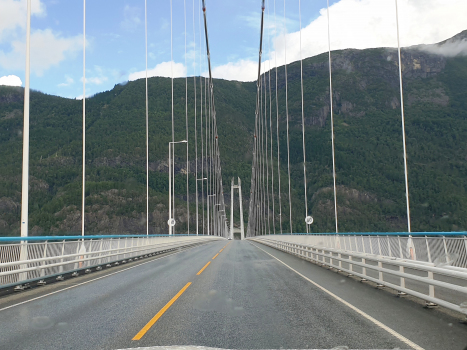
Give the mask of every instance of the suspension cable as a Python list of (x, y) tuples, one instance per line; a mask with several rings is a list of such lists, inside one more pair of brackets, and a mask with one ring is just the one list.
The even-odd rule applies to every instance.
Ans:
[[(280, 164), (280, 149), (279, 126), (279, 114), (278, 91), (278, 81), (277, 58), (277, 50), (275, 50), (275, 86), (276, 108), (277, 132), (276, 131), (277, 141), (277, 159), (278, 181), (278, 191), (279, 209), (280, 231), (283, 235), (282, 222), (282, 217), (281, 194), (281, 187)], [(276, 10), (276, 0), (274, 0), (274, 25), (277, 34)]]
[[(186, 124), (186, 158), (187, 156), (186, 163), (186, 183), (187, 205), (187, 234), (190, 235), (189, 227), (190, 229), (190, 222), (189, 199), (189, 147), (188, 116), (188, 74), (186, 74), (185, 81), (186, 88), (185, 91), (186, 92), (185, 97)], [(184, 10), (185, 32), (185, 67), (187, 67), (187, 19), (186, 0), (184, 0)]]
[[(199, 7), (198, 16), (199, 40), (199, 66), (200, 78), (199, 76), (200, 82), (200, 124), (201, 146), (201, 187), (202, 209), (202, 228), (203, 236), (205, 233), (205, 211), (204, 206), (205, 202), (204, 197), (204, 159), (205, 161), (204, 154), (204, 147), (203, 124), (203, 83), (201, 59), (202, 55), (201, 27), (201, 2), (202, 1), (198, 0), (198, 9)], [(203, 68), (204, 66), (204, 59), (203, 61)]]
[(149, 148), (148, 117), (148, 41), (147, 18), (147, 0), (145, 0), (145, 61), (146, 65), (145, 70), (145, 92), (146, 92), (145, 96), (146, 102), (145, 100), (146, 106), (146, 230), (147, 236), (149, 233)]
[(398, 2), (399, 1), (395, 0), (396, 14), (397, 37), (398, 49), (399, 72), (400, 84), (401, 111), (402, 127), (403, 144), (404, 158), (404, 171), (406, 194), (407, 220), (407, 225), (409, 234), (411, 231), (410, 207), (409, 198), (408, 172), (407, 157), (406, 142), (405, 123), (404, 102), (403, 91), (403, 87), (402, 66), (401, 53), (400, 40), (399, 25), (398, 6)]
[(284, 0), (284, 24), (285, 28), (284, 35), (284, 50), (285, 66), (284, 64), (285, 70), (285, 82), (286, 112), (287, 134), (287, 148), (288, 170), (288, 179), (289, 201), (289, 215), (290, 233), (293, 234), (292, 223), (292, 209), (291, 186), (290, 163), (290, 149), (289, 128), (289, 124), (288, 101), (288, 93), (287, 70), (287, 46), (286, 39), (287, 33), (286, 35), (287, 30), (286, 23), (286, 0)]
[[(299, 37), (300, 47), (300, 56), (301, 90), (302, 126), (303, 153), (303, 161), (304, 183), (304, 188), (305, 210), (305, 220), (308, 216), (307, 190), (306, 159), (305, 138), (305, 129), (304, 106), (304, 102), (303, 79), (303, 71), (302, 48), (302, 36), (301, 13), (301, 1), (299, 0), (299, 15), (300, 33)], [(310, 225), (306, 224), (306, 232), (309, 233), (309, 226)]]
[[(266, 211), (266, 187), (265, 164), (265, 160), (267, 156), (265, 153), (265, 126), (264, 122), (265, 120), (265, 116), (263, 110), (261, 110), (261, 141), (262, 163), (262, 200), (261, 198), (262, 206), (262, 217), (263, 231), (263, 235), (266, 234), (266, 229), (267, 225), (266, 222), (267, 218)], [(264, 83), (264, 78), (265, 74), (263, 72), (262, 78), (261, 91), (263, 91)], [(263, 105), (263, 93), (261, 96), (261, 102)]]
[[(198, 186), (198, 152), (197, 129), (197, 99), (196, 76), (196, 42), (195, 19), (195, 0), (193, 0), (193, 39), (194, 49), (193, 62), (194, 72), (193, 76), (194, 88), (194, 109), (195, 141), (195, 181), (196, 203), (196, 234), (198, 237), (199, 231), (199, 209)], [(187, 181), (187, 189), (188, 187), (188, 179)], [(188, 134), (188, 127), (187, 132)]]
[[(173, 62), (173, 6), (172, 2), (174, 1), (170, 0), (170, 15), (171, 37), (171, 111), (172, 133), (172, 142), (174, 142), (174, 85)], [(175, 162), (173, 149), (175, 148), (173, 143), (172, 152), (169, 156), (169, 165), (171, 174), (168, 176), (173, 177), (173, 182), (171, 177), (170, 179), (172, 182), (172, 186), (171, 190), (174, 195), (175, 191), (174, 181), (175, 183), (174, 170), (175, 170), (174, 165)], [(170, 207), (170, 213), (172, 213), (172, 216), (175, 217), (175, 201), (173, 198), (172, 203), (169, 203)], [(175, 226), (169, 226), (169, 234), (175, 234)], [(170, 164), (170, 157), (172, 160), (172, 164)], [(172, 219), (172, 217), (169, 218)]]
[(327, 0), (327, 8), (328, 30), (328, 45), (329, 67), (329, 72), (330, 94), (330, 103), (331, 125), (332, 147), (333, 176), (333, 185), (334, 197), (335, 219), (335, 223), (336, 233), (338, 233), (338, 222), (337, 203), (336, 180), (335, 157), (335, 137), (334, 133), (333, 112), (333, 101), (332, 78), (332, 68), (331, 51), (330, 28), (329, 0)]
[(86, 134), (85, 129), (86, 110), (85, 106), (86, 94), (86, 88), (85, 61), (86, 55), (85, 51), (86, 45), (86, 35), (85, 31), (86, 27), (86, 0), (83, 0), (83, 102), (83, 116), (82, 120), (83, 126), (83, 130), (82, 141), (83, 139), (82, 151), (83, 155), (82, 156), (82, 212), (81, 233), (83, 237), (85, 233), (85, 173), (86, 175), (85, 168), (85, 150), (86, 148), (85, 139)]
[(267, 112), (267, 91), (266, 78), (266, 74), (264, 74), (265, 98), (265, 112), (264, 116), (265, 120), (265, 145), (266, 167), (266, 182), (267, 204), (267, 210), (268, 230), (268, 234), (272, 233), (271, 232), (270, 221), (270, 206), (269, 185), (269, 169), (268, 148), (268, 133)]
[[(270, 137), (270, 148), (271, 170), (271, 183), (272, 215), (272, 219), (273, 233), (276, 234), (275, 227), (275, 211), (274, 188), (274, 180), (273, 157), (273, 143), (272, 120), (272, 105), (271, 82), (271, 59), (270, 55), (271, 51), (270, 46), (270, 28), (268, 25), (268, 63), (269, 67), (268, 71), (269, 81), (269, 115)], [(268, 1), (268, 22), (269, 20), (269, 0)]]
[[(259, 120), (261, 112), (261, 73), (262, 51), (264, 19), (265, 0), (262, 0), (262, 10), (261, 17), (260, 38), (259, 52), (258, 65), (257, 89), (255, 119), (255, 129), (253, 149), (253, 158), (251, 182), (249, 218), (249, 226), (250, 235), (256, 235), (260, 229), (260, 220), (258, 220), (258, 213), (261, 213), (258, 207), (258, 196), (261, 192), (257, 188), (260, 183), (260, 179), (258, 179), (258, 175), (260, 175), (260, 169), (261, 163), (258, 165), (258, 160), (261, 162), (259, 142), (260, 130)], [(254, 228), (254, 232), (250, 231)], [(253, 218), (251, 219), (252, 214)]]

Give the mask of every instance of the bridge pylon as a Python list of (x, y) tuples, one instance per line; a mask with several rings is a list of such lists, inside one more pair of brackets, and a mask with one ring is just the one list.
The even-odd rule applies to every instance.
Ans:
[(243, 211), (242, 196), (241, 185), (241, 181), (239, 177), (238, 178), (238, 183), (236, 186), (234, 183), (234, 178), (232, 178), (231, 185), (231, 203), (230, 224), (230, 236), (233, 240), (234, 236), (234, 227), (233, 223), (234, 219), (233, 212), (234, 214), (234, 204), (233, 206), (234, 200), (234, 189), (238, 189), (239, 191), (240, 216), (241, 239), (242, 240), (245, 238), (244, 235), (244, 228)]

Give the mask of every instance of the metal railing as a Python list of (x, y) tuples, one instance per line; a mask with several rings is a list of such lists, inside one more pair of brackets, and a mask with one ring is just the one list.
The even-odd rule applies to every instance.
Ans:
[(467, 295), (466, 238), (462, 237), (364, 236), (350, 235), (271, 235), (269, 236), (259, 236), (249, 239), (300, 257), (310, 261), (369, 281), (375, 282), (379, 288), (385, 286), (399, 291), (402, 295), (406, 293), (425, 300), (429, 306), (440, 305), (467, 315)]
[(195, 244), (203, 243), (222, 238), (215, 236), (201, 236), (169, 235), (145, 236), (85, 236), (84, 239), (80, 236), (29, 237), (22, 241), (18, 238), (5, 237), (0, 239), (0, 248), (0, 288), (13, 285), (88, 268), (109, 264), (127, 259), (131, 259), (150, 254)]
[(436, 266), (451, 266), (467, 268), (467, 238), (465, 234), (451, 233), (414, 233), (410, 235), (402, 233), (376, 234), (305, 234), (260, 236), (292, 243), (300, 243), (312, 246), (327, 248), (388, 257), (392, 258), (407, 259), (422, 262), (432, 263)]

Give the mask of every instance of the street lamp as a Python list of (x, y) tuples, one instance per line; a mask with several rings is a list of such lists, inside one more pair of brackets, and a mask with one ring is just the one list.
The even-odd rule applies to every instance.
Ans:
[[(173, 228), (175, 224), (175, 221), (173, 217), (172, 219), (172, 177), (174, 174), (174, 168), (172, 163), (172, 159), (171, 159), (173, 151), (173, 144), (182, 143), (188, 143), (187, 139), (186, 140), (178, 141), (169, 142), (169, 161), (168, 165), (169, 169), (169, 218), (168, 222), (169, 228), (169, 235), (173, 235)], [(187, 150), (187, 158), (188, 156), (188, 148)], [(189, 220), (189, 218), (186, 219)], [(174, 210), (175, 212), (175, 207)]]

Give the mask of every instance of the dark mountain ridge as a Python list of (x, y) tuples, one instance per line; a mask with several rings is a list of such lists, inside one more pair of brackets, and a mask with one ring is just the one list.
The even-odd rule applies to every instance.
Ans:
[[(333, 51), (333, 91), (334, 99), (339, 226), (341, 231), (406, 231), (406, 221), (397, 51), (392, 48)], [(467, 41), (467, 30), (437, 45), (422, 45), (402, 49), (410, 196), (413, 231), (454, 231), (467, 229), (467, 151), (464, 140), (467, 136), (467, 53), (463, 46)], [(86, 231), (90, 233), (140, 233), (145, 231), (145, 119), (144, 80), (138, 80), (96, 95), (87, 100), (86, 123), (87, 145)], [(32, 91), (31, 96), (30, 234), (80, 232), (82, 102)], [(303, 60), (309, 212), (314, 216), (313, 232), (330, 232), (334, 230), (328, 67), (327, 53)], [(256, 83), (216, 80), (214, 84), (226, 202), (230, 202), (229, 186), (232, 175), (242, 178), (245, 214), (248, 209), (255, 108)], [(23, 89), (1, 86), (0, 94), (0, 234), (18, 234), (20, 217)], [(171, 138), (170, 99), (170, 78), (150, 78), (149, 82), (150, 134), (150, 233), (166, 233), (168, 191), (167, 166), (167, 145)], [(288, 65), (289, 110), (291, 146), (292, 199), (294, 232), (304, 231), (303, 163), (301, 125), (300, 62)], [(278, 66), (279, 131), (283, 227), (286, 233), (289, 226), (288, 210), (285, 96), (284, 68)], [(186, 232), (186, 161), (182, 147), (176, 151), (177, 232)], [(175, 79), (175, 123), (176, 139), (185, 139), (185, 79)], [(194, 143), (190, 140), (190, 231), (194, 232), (195, 154)], [(189, 139), (194, 141), (194, 98), (193, 77), (188, 86)], [(277, 158), (275, 94), (275, 70), (271, 75), (272, 107), (267, 106), (267, 116), (270, 108), (273, 122), (274, 156)], [(275, 223), (278, 231), (277, 167), (275, 163)], [(197, 117), (200, 122), (200, 94), (197, 90)], [(266, 85), (270, 76), (266, 72)]]

